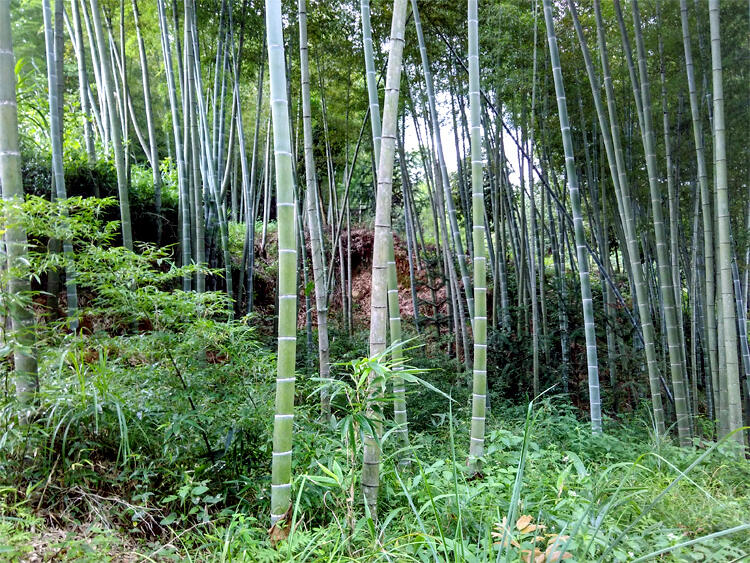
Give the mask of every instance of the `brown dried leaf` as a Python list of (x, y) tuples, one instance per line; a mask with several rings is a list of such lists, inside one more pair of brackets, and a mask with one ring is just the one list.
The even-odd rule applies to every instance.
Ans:
[(493, 545), (501, 545), (502, 544), (505, 549), (511, 545), (516, 547), (520, 547), (517, 541), (513, 540), (510, 536), (506, 536), (504, 540), (502, 538), (502, 534), (498, 534), (494, 536), (498, 538), (498, 541), (493, 542)]
[(271, 526), (271, 527), (268, 531), (271, 545), (275, 548), (280, 543), (288, 538), (290, 530), (290, 526), (287, 524), (291, 514), (292, 507), (290, 506), (284, 516)]
[(532, 521), (532, 517), (528, 515), (523, 515), (517, 520), (516, 525), (516, 527), (519, 531), (522, 530), (528, 526)]
[(510, 544), (510, 542), (508, 538), (507, 538), (503, 541), (502, 539), (497, 541), (493, 542), (493, 546), (494, 545), (498, 546), (502, 544), (504, 548), (507, 548)]
[(560, 546), (550, 542), (545, 552), (546, 556), (546, 561), (549, 563), (555, 563), (560, 561), (563, 559), (567, 559), (572, 557), (572, 554), (565, 552), (564, 553), (560, 550)]
[(525, 534), (530, 533), (536, 531), (540, 531), (546, 528), (546, 526), (539, 524), (530, 524), (524, 528), (519, 531), (523, 534)]
[[(539, 549), (535, 547), (533, 554), (532, 554), (531, 550), (527, 549), (521, 550), (521, 556), (525, 563), (531, 563), (532, 559), (533, 559), (535, 563), (539, 563), (544, 560), (545, 554)], [(539, 559), (541, 556), (541, 560)]]
[(551, 534), (547, 536), (549, 538), (547, 542), (549, 546), (553, 545), (556, 540), (558, 540), (558, 545), (562, 542), (568, 541), (567, 540), (571, 537), (567, 535)]
[(553, 552), (546, 554), (546, 563), (557, 563), (562, 560), (569, 559), (574, 556), (568, 552), (554, 551)]

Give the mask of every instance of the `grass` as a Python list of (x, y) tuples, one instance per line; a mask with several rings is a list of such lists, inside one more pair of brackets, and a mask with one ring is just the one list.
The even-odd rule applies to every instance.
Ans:
[[(606, 418), (603, 435), (595, 436), (573, 397), (550, 392), (532, 405), (523, 399), (527, 342), (507, 340), (498, 344), (488, 374), (492, 396), (481, 476), (473, 479), (466, 470), (470, 415), (468, 378), (434, 341), (408, 351), (417, 369), (408, 371), (410, 447), (398, 446), (388, 420), (385, 425), (378, 519), (363, 509), (360, 498), (361, 432), (368, 427), (368, 370), (375, 364), (361, 358), (368, 338), (365, 332), (347, 336), (332, 330), (331, 354), (341, 362), (332, 371), (337, 380), (332, 422), (319, 419), (318, 381), (310, 368), (296, 379), (292, 525), (268, 534), (275, 361), (271, 319), (247, 318), (226, 322), (228, 305), (221, 292), (184, 293), (171, 290), (188, 270), (176, 268), (164, 252), (145, 247), (138, 256), (97, 244), (108, 231), (91, 219), (99, 203), (82, 199), (67, 221), (77, 242), (76, 261), (86, 335), (73, 336), (51, 324), (38, 326), (41, 387), (35, 417), (20, 425), (7, 363), (0, 363), (5, 392), (0, 399), (0, 560), (151, 561), (535, 561), (739, 561), (750, 554), (750, 465), (738, 456), (733, 442), (696, 441), (692, 448), (676, 448), (668, 438), (653, 435), (646, 403), (618, 418)], [(40, 212), (26, 230), (37, 237), (51, 228)], [(298, 366), (308, 366), (304, 346), (299, 346)], [(544, 371), (543, 380), (560, 380), (553, 368)], [(382, 382), (388, 379), (387, 363), (378, 363)], [(239, 246), (241, 229), (234, 229), (234, 242)], [(44, 250), (31, 259), (44, 264)], [(711, 424), (698, 418), (698, 429)]]
[[(10, 397), (2, 405), (2, 455), (0, 459), (0, 558), (17, 559), (35, 553), (76, 561), (123, 560), (264, 561), (510, 561), (547, 560), (569, 556), (578, 561), (630, 561), (661, 550), (666, 561), (731, 561), (747, 556), (750, 546), (746, 525), (750, 511), (750, 471), (727, 444), (699, 443), (695, 449), (681, 449), (650, 434), (645, 415), (606, 421), (604, 436), (591, 436), (588, 425), (562, 397), (546, 398), (532, 408), (493, 401), (481, 479), (471, 480), (465, 470), (468, 405), (444, 400), (441, 413), (420, 413), (420, 397), (431, 391), (415, 387), (408, 403), (416, 418), (433, 422), (411, 435), (410, 464), (397, 463), (402, 455), (391, 440), (385, 439), (380, 520), (368, 519), (350, 494), (359, 495), (357, 452), (337, 428), (318, 421), (314, 381), (300, 382), (295, 443), (295, 521), (290, 537), (274, 548), (266, 531), (274, 359), (258, 342), (246, 323), (203, 321), (180, 333), (170, 331), (121, 337), (90, 336), (62, 342), (43, 357), (39, 417), (29, 428), (14, 426)], [(423, 375), (437, 386), (450, 375), (432, 371)], [(339, 420), (345, 420), (345, 404), (338, 404)]]

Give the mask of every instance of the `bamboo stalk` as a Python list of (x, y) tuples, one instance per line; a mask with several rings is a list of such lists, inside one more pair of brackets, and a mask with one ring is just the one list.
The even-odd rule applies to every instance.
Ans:
[(275, 523), (284, 518), (291, 506), (291, 474), (295, 372), (297, 299), (296, 279), (297, 259), (296, 231), (295, 227), (296, 213), (294, 199), (291, 142), (285, 69), (281, 6), (280, 0), (266, 0), (266, 27), (269, 63), (270, 93), (273, 127), (274, 155), (276, 162), (279, 267), (278, 276), (279, 299), (278, 350), (273, 446), (271, 503), (271, 524)]

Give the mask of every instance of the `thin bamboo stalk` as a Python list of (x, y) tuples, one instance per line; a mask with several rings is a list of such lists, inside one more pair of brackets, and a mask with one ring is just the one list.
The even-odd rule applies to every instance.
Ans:
[(546, 27), (558, 108), (558, 112), (565, 155), (567, 178), (574, 224), (574, 230), (583, 310), (588, 369), (589, 398), (592, 428), (593, 433), (602, 433), (601, 409), (601, 402), (599, 394), (599, 379), (595, 329), (588, 260), (577, 175), (571, 134), (556, 35), (554, 29), (554, 22), (552, 0), (543, 0)]

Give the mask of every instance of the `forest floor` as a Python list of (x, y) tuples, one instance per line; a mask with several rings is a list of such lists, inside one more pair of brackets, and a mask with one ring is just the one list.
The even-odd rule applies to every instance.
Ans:
[[(304, 317), (300, 318), (295, 402), (293, 512), (282, 534), (268, 534), (276, 366), (273, 307), (275, 257), (257, 252), (258, 313), (228, 321), (223, 293), (174, 292), (169, 284), (133, 288), (131, 279), (153, 279), (172, 269), (148, 257), (107, 263), (110, 254), (97, 254), (89, 276), (107, 287), (99, 295), (81, 294), (87, 329), (76, 336), (50, 323), (39, 327), (39, 390), (35, 412), (26, 425), (19, 424), (9, 373), (0, 374), (5, 384), (0, 400), (0, 561), (249, 561), (426, 561), (551, 563), (555, 561), (740, 561), (750, 556), (750, 466), (730, 441), (712, 442), (710, 423), (699, 414), (694, 420), (695, 438), (691, 448), (676, 448), (671, 437), (654, 435), (642, 375), (623, 366), (617, 376), (622, 385), (606, 393), (604, 434), (592, 435), (585, 411), (586, 373), (580, 343), (571, 342), (568, 394), (556, 389), (530, 406), (529, 342), (513, 335), (490, 333), (488, 372), (490, 405), (481, 475), (469, 475), (466, 464), (471, 415), (470, 371), (447, 353), (456, 334), (424, 329), (407, 353), (415, 380), (408, 384), (409, 448), (396, 442), (390, 415), (385, 417), (379, 519), (369, 518), (360, 501), (361, 437), (369, 371), (377, 365), (366, 359), (372, 238), (368, 230), (352, 230), (354, 331), (349, 335), (338, 318), (331, 327), (332, 374), (340, 391), (332, 400), (333, 420), (321, 420), (314, 350), (304, 346)], [(408, 288), (408, 265), (403, 240), (395, 241), (399, 275)], [(553, 355), (542, 371), (544, 387), (561, 380)], [(402, 291), (403, 317), (409, 320), (411, 295)], [(417, 337), (411, 322), (405, 322), (406, 337)], [(419, 290), (424, 300), (433, 299), (429, 288)], [(385, 361), (377, 369), (393, 374)]]
[[(45, 356), (41, 418), (23, 437), (7, 426), (1, 436), (7, 452), (0, 481), (0, 560), (27, 562), (56, 561), (452, 561), (476, 562), (499, 559), (499, 543), (504, 531), (511, 533), (505, 547), (511, 561), (629, 561), (662, 549), (668, 553), (646, 560), (739, 562), (750, 555), (749, 529), (703, 539), (747, 524), (750, 507), (750, 469), (729, 444), (696, 438), (695, 447), (680, 449), (650, 432), (646, 409), (622, 417), (606, 418), (604, 436), (593, 436), (578, 410), (562, 399), (543, 400), (532, 410), (496, 398), (488, 421), (485, 462), (481, 478), (472, 480), (465, 470), (468, 392), (464, 385), (453, 389), (453, 414), (444, 400), (425, 389), (413, 389), (410, 401), (412, 464), (396, 464), (398, 448), (389, 441), (384, 447), (381, 522), (368, 524), (358, 500), (349, 501), (349, 489), (357, 481), (360, 451), (347, 451), (338, 427), (318, 422), (311, 382), (300, 382), (295, 447), (295, 532), (275, 547), (267, 528), (270, 445), (273, 387), (273, 354), (253, 340), (248, 327), (219, 325), (199, 337), (211, 345), (195, 354), (196, 333), (191, 330), (173, 342), (174, 358), (189, 386), (182, 389), (154, 334), (105, 339), (85, 339), (63, 356)], [(452, 374), (435, 369), (423, 376), (444, 389)], [(208, 457), (203, 446), (206, 436), (214, 451)], [(346, 407), (340, 406), (339, 422), (345, 419)], [(554, 546), (554, 538), (564, 538), (564, 546)]]

